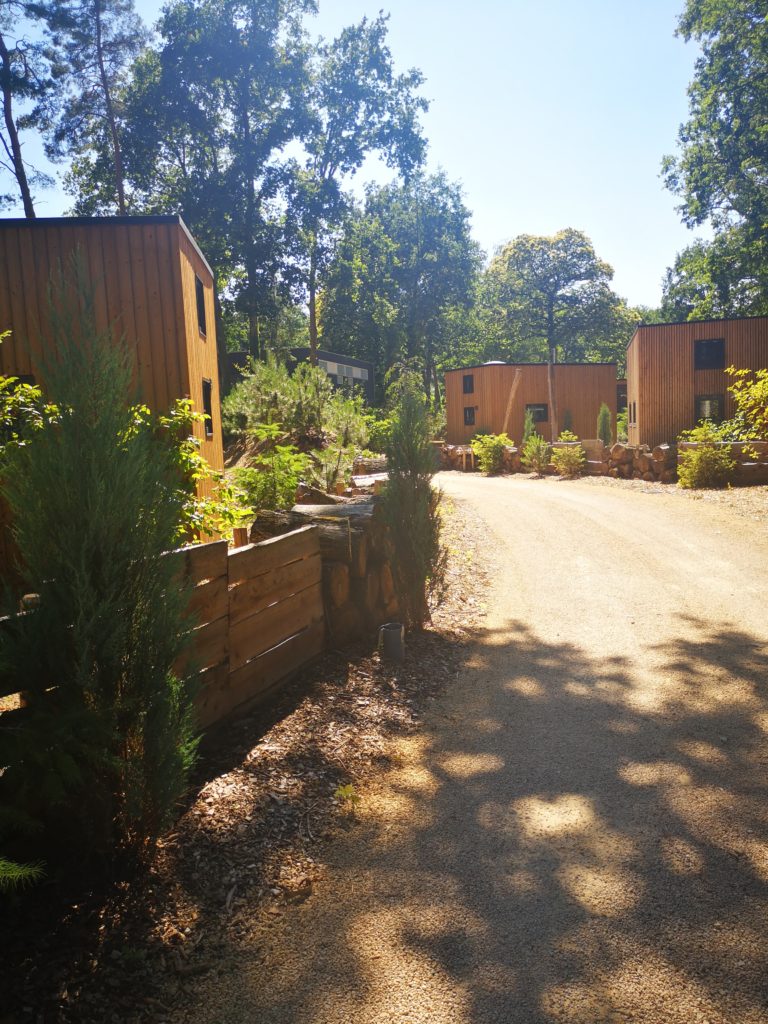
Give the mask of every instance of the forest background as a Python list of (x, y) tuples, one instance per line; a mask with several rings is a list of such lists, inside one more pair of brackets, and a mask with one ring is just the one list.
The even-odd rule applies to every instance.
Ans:
[[(613, 272), (584, 233), (569, 227), (549, 236), (518, 235), (487, 258), (471, 235), (471, 216), (462, 189), (445, 171), (427, 171), (424, 123), (428, 93), (420, 70), (401, 70), (390, 49), (387, 17), (362, 18), (327, 41), (312, 38), (313, 0), (171, 0), (151, 30), (139, 19), (132, 0), (0, 0), (0, 86), (4, 98), (0, 142), (4, 207), (35, 216), (37, 198), (51, 182), (26, 159), (38, 141), (50, 162), (61, 165), (73, 215), (181, 213), (216, 272), (220, 343), (262, 358), (306, 343), (372, 360), (380, 382), (388, 368), (405, 359), (419, 367), (427, 396), (439, 406), (442, 369), (489, 360), (617, 360), (622, 368), (625, 346), (638, 322), (766, 313), (767, 257), (762, 239), (768, 206), (764, 125), (768, 108), (766, 27), (761, 5), (743, 0), (689, 0), (679, 18), (678, 34), (699, 47), (676, 157), (666, 157), (660, 170), (687, 226), (703, 228), (706, 235), (685, 248), (666, 272), (660, 307), (631, 306), (612, 289)], [(387, 168), (389, 178), (360, 186), (374, 159)]]

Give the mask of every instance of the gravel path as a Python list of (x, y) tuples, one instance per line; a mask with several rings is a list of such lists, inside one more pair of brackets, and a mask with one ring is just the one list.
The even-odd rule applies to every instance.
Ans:
[(356, 823), (329, 848), (327, 877), (306, 903), (269, 912), (244, 943), (234, 943), (219, 973), (195, 981), (183, 1020), (200, 1024), (491, 1024), (610, 1024), (755, 1024), (768, 1021), (768, 589), (768, 534), (764, 523), (736, 517), (725, 509), (668, 495), (545, 480), (443, 474), (439, 482), (449, 496), (483, 521), (497, 581), (488, 596), (488, 616), (466, 669), (430, 714), (424, 731), (397, 743), (393, 769), (363, 792)]

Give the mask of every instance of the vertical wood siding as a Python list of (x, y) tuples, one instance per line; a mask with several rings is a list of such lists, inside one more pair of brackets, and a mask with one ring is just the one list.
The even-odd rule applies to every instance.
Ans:
[[(10, 330), (11, 334), (0, 347), (0, 373), (33, 375), (42, 384), (41, 357), (52, 339), (49, 297), (51, 275), (57, 276), (73, 252), (80, 252), (93, 290), (97, 327), (123, 337), (135, 357), (135, 383), (141, 399), (155, 411), (166, 412), (177, 398), (191, 397), (197, 411), (202, 412), (202, 378), (212, 380), (213, 439), (205, 439), (203, 424), (195, 426), (204, 454), (215, 470), (223, 469), (213, 285), (211, 273), (177, 217), (156, 221), (139, 218), (133, 223), (107, 218), (86, 223), (61, 219), (24, 224), (0, 222), (0, 333)], [(205, 288), (207, 333), (204, 339), (198, 330), (194, 276), (198, 275)]]
[[(466, 443), (478, 432), (498, 433), (502, 431), (511, 387), (517, 370), (521, 370), (521, 380), (515, 396), (507, 432), (514, 441), (520, 443), (527, 404), (549, 404), (547, 368), (545, 364), (506, 364), (464, 368), (445, 372), (447, 439), (452, 444)], [(596, 434), (598, 411), (604, 401), (611, 411), (612, 427), (615, 432), (616, 400), (616, 363), (599, 364), (557, 364), (555, 368), (555, 388), (559, 425), (562, 431), (566, 412), (570, 412), (571, 428), (580, 438), (593, 438)], [(464, 426), (464, 407), (475, 407), (475, 426)], [(474, 377), (474, 393), (463, 394), (463, 377), (468, 374)], [(549, 422), (538, 424), (538, 429), (547, 440), (551, 440), (551, 409)]]
[(629, 443), (654, 445), (675, 441), (681, 432), (695, 426), (696, 397), (715, 394), (724, 396), (724, 414), (727, 419), (734, 414), (733, 399), (728, 390), (731, 380), (724, 370), (694, 370), (694, 347), (697, 340), (723, 338), (725, 342), (725, 366), (750, 369), (768, 368), (768, 317), (744, 319), (720, 320), (640, 327), (635, 333), (628, 349), (628, 400), (637, 402), (637, 423), (629, 429)]

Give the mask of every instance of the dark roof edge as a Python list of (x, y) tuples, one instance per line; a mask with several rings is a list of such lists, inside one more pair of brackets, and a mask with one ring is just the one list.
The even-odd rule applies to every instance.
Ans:
[(57, 226), (87, 227), (92, 226), (121, 226), (163, 224), (176, 224), (181, 228), (210, 274), (215, 279), (213, 271), (189, 229), (180, 214), (170, 214), (166, 215), (71, 217), (0, 218), (0, 231), (4, 228), (39, 228)]
[[(546, 362), (508, 363), (493, 362), (495, 363), (476, 364), (448, 369), (443, 371), (444, 374), (455, 372), (459, 372), (474, 369), (489, 369), (500, 366), (507, 367), (542, 366), (546, 367), (550, 364)], [(587, 367), (602, 366), (618, 366), (618, 361), (603, 361), (599, 362), (557, 362), (553, 366), (583, 366)]]
[(684, 326), (711, 323), (740, 322), (754, 320), (768, 320), (768, 316), (764, 315), (755, 315), (751, 316), (738, 316), (728, 317), (706, 318), (698, 320), (672, 321), (656, 323), (641, 323), (635, 328), (635, 332), (642, 329), (651, 329), (657, 327)]

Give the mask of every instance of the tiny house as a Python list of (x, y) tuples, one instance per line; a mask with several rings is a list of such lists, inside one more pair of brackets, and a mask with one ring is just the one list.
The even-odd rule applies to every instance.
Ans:
[[(452, 444), (463, 444), (479, 433), (502, 433), (507, 420), (507, 433), (517, 443), (521, 441), (526, 410), (530, 410), (538, 431), (548, 440), (553, 440), (547, 364), (522, 364), (489, 363), (450, 370), (445, 373), (445, 391), (447, 430), (447, 441)], [(612, 362), (586, 364), (564, 363), (554, 364), (554, 391), (559, 431), (568, 427), (582, 439), (596, 436), (597, 418), (602, 402), (609, 406), (614, 430), (617, 398), (617, 365)]]
[(753, 370), (768, 367), (768, 316), (647, 325), (636, 329), (627, 351), (628, 443), (654, 445), (675, 441), (682, 431), (692, 428), (702, 419), (720, 420), (730, 418), (734, 412), (733, 400), (728, 390), (731, 380), (725, 369), (730, 366)]
[(97, 326), (122, 336), (135, 355), (136, 382), (140, 398), (155, 411), (166, 412), (177, 398), (191, 398), (196, 410), (205, 415), (205, 422), (194, 424), (203, 455), (214, 469), (223, 470), (223, 452), (220, 416), (213, 273), (182, 219), (178, 216), (12, 219), (0, 220), (0, 333), (12, 332), (0, 346), (0, 372), (40, 383), (40, 359), (50, 341), (49, 283), (74, 253), (80, 256), (92, 287)]

